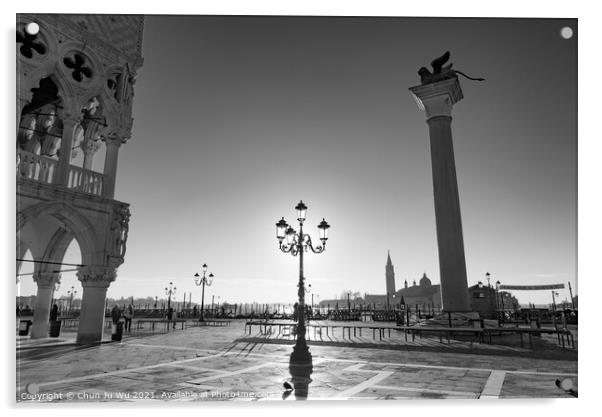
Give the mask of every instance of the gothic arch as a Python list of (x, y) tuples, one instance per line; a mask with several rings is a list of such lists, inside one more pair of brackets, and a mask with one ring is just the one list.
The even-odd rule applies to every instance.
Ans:
[[(53, 217), (62, 222), (66, 226), (67, 235), (71, 235), (77, 241), (81, 251), (82, 264), (89, 265), (102, 264), (102, 260), (96, 258), (98, 253), (102, 252), (102, 248), (97, 248), (97, 237), (92, 225), (87, 218), (70, 205), (60, 201), (55, 202), (41, 203), (28, 208), (18, 213), (17, 224), (17, 232), (26, 224), (43, 215), (48, 215)], [(52, 240), (57, 239), (57, 243), (63, 244), (65, 239), (69, 238), (70, 242), (70, 236), (59, 236), (55, 235)], [(53, 254), (58, 254), (61, 248), (57, 247)]]
[(58, 96), (61, 100), (63, 109), (63, 113), (70, 113), (77, 114), (77, 103), (75, 99), (77, 95), (76, 92), (75, 87), (67, 81), (59, 71), (50, 71), (44, 67), (40, 67), (31, 73), (28, 79), (29, 90), (27, 92), (31, 101), (34, 93), (30, 91), (35, 88), (39, 88), (42, 79), (49, 78), (56, 86), (58, 90)]
[[(60, 262), (63, 258), (70, 244), (75, 237), (67, 230), (63, 228), (59, 228), (55, 234), (53, 235), (48, 244), (42, 259), (47, 260)], [(46, 264), (42, 264), (39, 270), (49, 272), (52, 270), (56, 269), (56, 266)]]

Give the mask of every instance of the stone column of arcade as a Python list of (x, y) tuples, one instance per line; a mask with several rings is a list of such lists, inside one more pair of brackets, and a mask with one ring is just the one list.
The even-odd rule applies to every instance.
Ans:
[(101, 341), (103, 332), (106, 294), (110, 283), (114, 281), (116, 277), (116, 269), (109, 267), (99, 267), (92, 266), (88, 267), (81, 267), (77, 274), (78, 278), (82, 284), (83, 288), (82, 305), (77, 336), (76, 343), (80, 344), (97, 343)]
[(76, 132), (76, 129), (79, 124), (79, 119), (66, 113), (62, 119), (63, 125), (63, 129), (60, 149), (59, 154), (59, 160), (55, 176), (54, 183), (67, 186), (68, 184), (70, 164), (73, 144)]
[(31, 338), (46, 338), (49, 334), (49, 316), (54, 293), (55, 283), (59, 283), (61, 277), (60, 273), (50, 272), (37, 272), (32, 276), (37, 285), (36, 301), (35, 302), (34, 311), (33, 326), (31, 330)]
[(417, 102), (420, 109), (425, 111), (427, 122), (429, 127), (435, 210), (443, 310), (447, 312), (470, 312), (470, 302), (468, 289), (460, 207), (452, 139), (451, 124), (451, 114), (453, 105), (464, 97), (457, 77), (410, 88)]
[(116, 178), (116, 174), (119, 148), (123, 142), (121, 138), (114, 136), (105, 138), (106, 150), (105, 162), (103, 171), (104, 177), (102, 196), (108, 198), (113, 198), (114, 194)]
[(20, 127), (23, 107), (24, 108), (30, 101), (30, 99), (26, 99), (22, 97), (17, 96), (17, 105), (16, 110), (17, 108), (16, 117), (16, 123), (17, 135), (18, 135)]

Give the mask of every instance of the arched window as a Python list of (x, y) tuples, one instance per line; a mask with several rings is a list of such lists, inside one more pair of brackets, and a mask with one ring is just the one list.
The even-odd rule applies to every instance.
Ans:
[(58, 94), (58, 88), (51, 78), (47, 78), (41, 79), (38, 87), (32, 89), (32, 100), (22, 111), (17, 138), (17, 147), (28, 152), (56, 158), (58, 147), (62, 134), (62, 124), (57, 115), (58, 111), (62, 106), (62, 102)]

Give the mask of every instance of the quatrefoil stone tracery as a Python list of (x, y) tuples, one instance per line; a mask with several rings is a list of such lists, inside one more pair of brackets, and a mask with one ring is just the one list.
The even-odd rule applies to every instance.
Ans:
[(91, 78), (93, 74), (91, 68), (87, 66), (86, 60), (83, 55), (77, 53), (73, 53), (73, 58), (66, 56), (63, 60), (64, 65), (68, 68), (72, 70), (72, 75), (73, 79), (79, 82), (83, 81), (83, 77)]
[(17, 43), (23, 44), (19, 48), (20, 53), (27, 58), (31, 59), (33, 56), (33, 51), (37, 52), (38, 54), (43, 55), (46, 53), (46, 48), (43, 43), (38, 40), (37, 34), (33, 35), (28, 34), (24, 29), (21, 31), (17, 31)]

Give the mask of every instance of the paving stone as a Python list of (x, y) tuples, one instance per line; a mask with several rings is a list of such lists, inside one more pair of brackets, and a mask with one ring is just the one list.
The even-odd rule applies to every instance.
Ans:
[[(243, 323), (235, 322), (228, 328), (191, 328), (181, 331), (143, 337), (125, 337), (123, 342), (83, 348), (75, 347), (46, 348), (38, 347), (17, 358), (17, 399), (25, 390), (25, 386), (32, 383), (39, 384), (39, 392), (85, 393), (73, 402), (128, 401), (231, 401), (283, 400), (283, 382), (292, 380), (287, 367), (292, 344), (272, 340), (268, 343), (244, 337)], [(364, 337), (339, 346), (309, 344), (314, 363), (309, 390), (310, 399), (324, 399), (350, 392), (351, 399), (408, 399), (475, 398), (480, 395), (493, 370), (507, 370), (500, 393), (500, 398), (549, 397), (571, 397), (553, 383), (564, 374), (577, 374), (577, 363), (572, 356), (562, 359), (548, 359), (525, 357), (519, 348), (516, 356), (508, 356), (509, 348), (499, 349), (504, 355), (492, 355), (490, 347), (485, 347), (482, 354), (451, 350), (437, 341), (429, 340), (423, 343), (428, 349), (420, 352), (418, 343), (410, 350), (399, 349), (395, 341), (387, 340), (379, 347), (363, 346), (359, 343), (371, 338)], [(132, 398), (137, 393), (149, 393), (153, 398)], [(263, 398), (248, 396), (260, 392), (268, 396)], [(578, 377), (571, 376), (576, 390)], [(294, 395), (285, 396), (287, 400), (294, 400)], [(110, 398), (103, 398), (105, 392), (110, 394)], [(434, 354), (433, 347), (440, 347)], [(528, 372), (519, 374), (512, 371)]]

